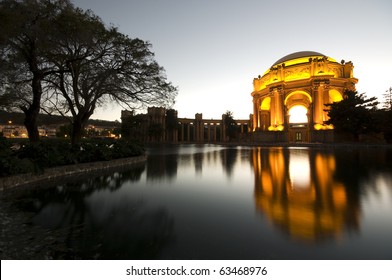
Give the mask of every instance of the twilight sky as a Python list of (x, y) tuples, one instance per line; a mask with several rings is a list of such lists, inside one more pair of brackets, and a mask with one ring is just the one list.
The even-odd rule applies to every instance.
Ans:
[[(307, 0), (288, 1), (242, 0), (94, 0), (70, 0), (78, 7), (91, 10), (106, 23), (118, 27), (119, 31), (133, 38), (137, 37), (151, 42), (158, 63), (165, 68), (167, 77), (179, 90), (174, 109), (178, 110), (178, 117), (194, 118), (195, 113), (203, 113), (203, 118), (218, 118), (229, 109), (236, 119), (247, 119), (252, 112), (252, 102), (251, 95), (253, 78), (264, 73), (275, 61), (288, 54), (299, 51), (316, 51), (340, 61), (343, 59), (354, 63), (354, 76), (359, 79), (357, 90), (361, 93), (365, 92), (368, 97), (377, 96), (382, 102), (382, 95), (392, 84), (392, 0), (331, 0), (327, 1)], [(120, 119), (121, 109), (112, 105), (107, 105), (91, 117), (110, 120)]]

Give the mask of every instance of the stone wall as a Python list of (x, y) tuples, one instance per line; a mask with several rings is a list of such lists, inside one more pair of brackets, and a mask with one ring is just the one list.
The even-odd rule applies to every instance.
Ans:
[(90, 173), (98, 171), (109, 170), (127, 166), (130, 166), (142, 163), (146, 161), (146, 156), (140, 156), (136, 157), (126, 158), (108, 161), (104, 161), (71, 165), (64, 166), (51, 168), (45, 170), (43, 174), (23, 174), (1, 178), (0, 179), (0, 191), (10, 188), (36, 184), (57, 179), (63, 179), (67, 177), (74, 176), (83, 173)]

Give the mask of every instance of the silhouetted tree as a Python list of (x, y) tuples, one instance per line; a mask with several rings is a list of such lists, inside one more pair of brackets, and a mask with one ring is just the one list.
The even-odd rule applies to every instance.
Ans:
[(55, 30), (53, 24), (59, 14), (65, 10), (72, 9), (72, 6), (68, 0), (26, 0), (22, 1), (10, 0), (5, 0), (0, 2), (0, 13), (1, 21), (0, 44), (0, 107), (8, 109), (16, 108), (23, 111), (25, 115), (24, 125), (26, 126), (30, 140), (34, 142), (39, 140), (39, 134), (37, 126), (37, 120), (40, 109), (43, 90), (43, 80), (56, 71), (57, 67), (47, 59), (51, 49), (56, 44), (53, 40), (52, 35)]
[(84, 129), (89, 119), (94, 112), (96, 108), (108, 101), (113, 101), (133, 109), (137, 107), (148, 105), (165, 105), (170, 106), (174, 101), (176, 94), (176, 88), (166, 81), (163, 68), (156, 62), (149, 43), (139, 39), (131, 39), (120, 33), (114, 27), (106, 28), (102, 21), (89, 11), (74, 10), (61, 15), (61, 20), (57, 21), (58, 38), (56, 62), (61, 70), (48, 81), (51, 87), (49, 92), (52, 96), (48, 96), (49, 106), (58, 108), (59, 112), (69, 112), (72, 116), (72, 143), (77, 144), (80, 140)]
[(383, 108), (387, 110), (392, 110), (392, 87), (391, 87), (385, 92), (387, 93), (383, 94), (384, 99), (383, 104)]
[(346, 90), (344, 94), (344, 98), (342, 101), (325, 104), (327, 108), (326, 110), (330, 119), (325, 123), (332, 124), (337, 132), (345, 132), (351, 134), (357, 139), (360, 134), (364, 134), (376, 131), (378, 127), (373, 114), (376, 112), (378, 102), (376, 97), (367, 98), (365, 93), (359, 94), (355, 91), (350, 91)]
[[(78, 144), (88, 121), (96, 108), (109, 101), (113, 101), (132, 108), (148, 105), (171, 105), (176, 95), (176, 89), (166, 79), (163, 68), (156, 62), (149, 43), (139, 39), (131, 39), (120, 33), (114, 27), (106, 27), (102, 21), (90, 11), (84, 11), (74, 7), (66, 0), (25, 0), (21, 1), (5, 0), (0, 3), (0, 13), (2, 17), (2, 26), (5, 31), (0, 37), (1, 73), (5, 73), (1, 79), (2, 90), (0, 95), (4, 101), (4, 96), (13, 97), (16, 102), (22, 102), (19, 106), (26, 114), (25, 124), (31, 141), (37, 141), (39, 137), (36, 121), (40, 108), (45, 108), (49, 113), (55, 109), (59, 114), (72, 116), (72, 144)], [(45, 102), (41, 101), (45, 92)]]
[(166, 126), (167, 136), (169, 141), (172, 141), (176, 140), (172, 137), (176, 137), (175, 136), (174, 132), (178, 129), (178, 121), (177, 114), (176, 110), (172, 109), (167, 109), (166, 112), (166, 119), (165, 117), (166, 122)]
[(232, 112), (228, 110), (223, 116), (225, 128), (226, 130), (226, 134), (230, 141), (231, 140), (235, 138), (236, 138), (237, 130), (236, 123), (234, 119), (233, 114)]

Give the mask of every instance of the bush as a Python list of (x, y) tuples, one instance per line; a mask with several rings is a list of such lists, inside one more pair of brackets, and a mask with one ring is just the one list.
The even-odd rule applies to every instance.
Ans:
[(16, 174), (32, 172), (34, 171), (34, 166), (31, 160), (27, 159), (20, 159), (16, 154), (14, 150), (18, 147), (17, 145), (13, 146), (13, 144), (4, 138), (0, 138), (0, 177)]
[(45, 168), (79, 163), (83, 163), (99, 161), (106, 161), (114, 159), (136, 156), (144, 154), (144, 147), (139, 143), (122, 140), (102, 139), (85, 140), (81, 142), (79, 146), (73, 146), (68, 142), (64, 140), (53, 139), (49, 139), (36, 143), (32, 143), (28, 142), (19, 144), (14, 144), (4, 138), (0, 139), (0, 177), (24, 173), (42, 173)]

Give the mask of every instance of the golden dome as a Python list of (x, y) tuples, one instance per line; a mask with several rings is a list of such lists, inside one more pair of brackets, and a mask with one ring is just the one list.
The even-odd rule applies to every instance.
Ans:
[(276, 66), (280, 64), (285, 64), (285, 66), (288, 66), (296, 64), (309, 62), (309, 58), (321, 58), (326, 57), (329, 61), (336, 62), (336, 60), (321, 53), (312, 51), (302, 51), (298, 52), (292, 53), (281, 58), (274, 63), (271, 67)]

